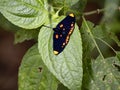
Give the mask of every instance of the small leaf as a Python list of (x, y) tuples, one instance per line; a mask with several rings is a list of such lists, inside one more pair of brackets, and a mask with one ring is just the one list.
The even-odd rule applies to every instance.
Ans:
[(53, 45), (52, 47), (53, 43), (52, 44), (53, 40), (53, 30), (45, 27), (41, 28), (38, 39), (38, 43), (39, 51), (42, 57), (42, 59), (44, 63), (53, 74), (60, 82), (71, 90), (79, 90), (81, 89), (82, 79), (83, 70), (82, 69), (82, 45), (81, 38), (78, 27), (76, 26), (78, 25), (76, 25), (73, 33), (70, 38), (70, 40), (68, 44), (65, 48), (63, 52), (58, 55), (54, 55), (53, 52)]
[(44, 7), (44, 1), (45, 1), (47, 0), (41, 1), (43, 0), (0, 0), (0, 12), (11, 22), (16, 25), (27, 29), (31, 29), (36, 28), (40, 26), (44, 23), (45, 23), (48, 16), (47, 17), (47, 12), (45, 8)]
[(20, 43), (26, 40), (37, 39), (39, 30), (35, 29), (34, 30), (30, 30), (20, 29), (22, 30), (17, 30), (15, 34), (15, 42), (14, 40), (15, 44), (17, 43)]
[(23, 58), (21, 65), (19, 69), (19, 90), (57, 90), (58, 81), (57, 83), (57, 81), (53, 76), (48, 70), (45, 65), (44, 65), (42, 61), (39, 53), (37, 47), (37, 45), (35, 45), (31, 48), (30, 48)]

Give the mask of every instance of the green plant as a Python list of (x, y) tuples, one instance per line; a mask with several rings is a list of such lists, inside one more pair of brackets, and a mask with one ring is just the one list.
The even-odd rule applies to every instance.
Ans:
[[(83, 13), (84, 8), (86, 5), (87, 0), (0, 0), (0, 11), (4, 17), (8, 19), (12, 23), (16, 25), (18, 30), (15, 34), (15, 43), (19, 43), (27, 40), (34, 39), (38, 42), (30, 48), (23, 58), (21, 65), (19, 69), (19, 82), (18, 84), (19, 90), (69, 90), (67, 89), (74, 90), (120, 90), (120, 54), (119, 50), (112, 48), (112, 44), (117, 44), (120, 49), (120, 43), (118, 35), (120, 33), (119, 29), (120, 29), (119, 25), (120, 23), (118, 19), (120, 15), (115, 13), (119, 12), (118, 10), (119, 0), (111, 0), (111, 2), (108, 0), (105, 1), (105, 9), (99, 9), (93, 12)], [(82, 16), (82, 20), (83, 19), (81, 27), (76, 24), (75, 29), (70, 39), (70, 42), (62, 53), (58, 55), (53, 54), (52, 46), (52, 42), (53, 30), (49, 28), (42, 26), (45, 25), (55, 27), (63, 18), (65, 14), (70, 12), (75, 13), (76, 17), (78, 23)], [(104, 11), (104, 15), (99, 25), (95, 25), (91, 22), (86, 20), (84, 16), (89, 15), (96, 13), (99, 13)], [(99, 51), (96, 54), (95, 51)], [(109, 49), (113, 52), (109, 51)]]

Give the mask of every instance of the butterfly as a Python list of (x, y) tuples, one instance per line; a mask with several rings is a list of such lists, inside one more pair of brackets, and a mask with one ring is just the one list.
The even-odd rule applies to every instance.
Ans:
[(74, 29), (75, 25), (75, 17), (73, 13), (71, 13), (63, 19), (54, 29), (53, 27), (54, 32), (53, 37), (53, 52), (56, 56), (57, 55), (62, 52), (68, 43), (70, 39), (70, 37)]

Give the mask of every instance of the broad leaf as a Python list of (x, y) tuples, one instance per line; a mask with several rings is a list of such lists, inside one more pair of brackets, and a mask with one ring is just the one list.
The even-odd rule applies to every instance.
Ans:
[(44, 2), (47, 0), (42, 1), (44, 0), (0, 0), (0, 12), (10, 21), (14, 24), (16, 25), (27, 29), (31, 29), (36, 28), (40, 26), (44, 23), (45, 23), (45, 22), (47, 18), (47, 14), (44, 4), (45, 6)]
[(0, 13), (0, 27), (1, 27), (5, 30), (10, 31), (14, 31), (18, 30), (19, 27), (18, 27), (14, 25), (10, 22)]
[(93, 34), (95, 38), (105, 38), (109, 36), (107, 36), (108, 32), (106, 35), (106, 30), (103, 29), (102, 26), (98, 25), (94, 27), (92, 31), (92, 35)]
[(23, 58), (21, 65), (19, 69), (19, 90), (57, 90), (57, 85), (58, 85), (57, 81), (53, 76), (48, 70), (44, 64), (43, 63), (37, 48), (37, 45), (35, 45), (31, 48), (30, 48)]
[(45, 27), (41, 28), (38, 39), (38, 43), (39, 51), (42, 57), (42, 59), (44, 63), (48, 68), (55, 76), (59, 81), (70, 89), (73, 90), (79, 90), (81, 89), (82, 79), (83, 72), (82, 67), (82, 45), (81, 38), (78, 27), (76, 26), (78, 25), (76, 25), (73, 33), (70, 38), (70, 40), (68, 44), (65, 48), (63, 52), (58, 55), (54, 55), (53, 52), (53, 30)]
[(22, 29), (21, 30), (17, 30), (15, 34), (15, 41), (14, 41), (16, 45), (16, 43), (20, 43), (26, 40), (36, 39), (37, 41), (38, 35), (39, 30), (37, 29), (30, 30)]
[(119, 66), (120, 64), (120, 63), (117, 57), (113, 57), (107, 58), (103, 60), (103, 59), (99, 57), (94, 61), (93, 62), (92, 66), (94, 74), (94, 78), (91, 82), (91, 88), (90, 90), (96, 89), (97, 90), (119, 90), (120, 88), (120, 72), (115, 66), (116, 62)]

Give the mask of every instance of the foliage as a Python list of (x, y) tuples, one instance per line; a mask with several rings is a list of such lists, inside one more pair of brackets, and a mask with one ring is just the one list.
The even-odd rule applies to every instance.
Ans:
[(43, 63), (38, 51), (37, 46), (37, 44), (34, 45), (34, 46), (30, 48), (24, 57), (23, 56), (22, 64), (19, 70), (19, 90), (28, 90), (26, 89), (31, 90), (56, 90), (57, 88), (57, 86), (58, 82), (55, 77), (51, 74)]
[[(99, 25), (95, 25), (95, 24), (91, 22), (86, 20), (84, 16), (82, 16), (84, 8), (86, 7), (86, 0), (0, 0), (0, 11), (2, 15), (0, 15), (1, 19), (0, 25), (10, 30), (15, 29), (15, 43), (20, 43), (24, 41), (33, 39), (38, 42), (30, 48), (23, 58), (19, 69), (18, 86), (19, 90), (119, 90), (120, 88), (120, 37), (119, 39), (120, 30), (119, 23), (120, 25), (119, 16), (118, 10), (119, 0), (105, 0), (105, 4), (104, 9), (103, 16)], [(52, 28), (44, 27), (45, 24), (50, 27), (54, 27), (64, 18), (66, 14), (71, 13), (69, 12), (75, 13), (77, 21), (75, 27), (73, 34), (71, 36), (69, 43), (66, 47), (63, 52), (58, 55), (53, 55), (52, 45), (53, 39), (52, 41), (53, 32)], [(82, 25), (77, 25), (80, 21), (80, 17), (82, 17)], [(117, 48), (113, 46), (116, 44)], [(4, 20), (3, 16), (6, 18)]]

